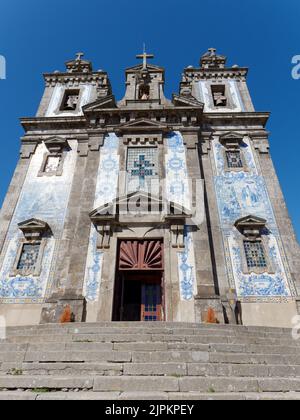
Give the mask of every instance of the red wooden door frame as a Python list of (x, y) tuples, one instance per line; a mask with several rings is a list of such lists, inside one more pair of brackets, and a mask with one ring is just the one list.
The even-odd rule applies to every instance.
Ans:
[[(160, 296), (161, 304), (156, 306), (158, 307), (157, 311), (158, 321), (163, 321), (165, 318), (165, 292), (164, 269), (164, 255), (163, 240), (159, 239), (148, 239), (146, 240), (123, 240), (119, 242), (118, 277), (118, 281), (120, 281), (124, 274), (131, 272), (140, 273), (141, 277), (145, 274), (144, 280), (139, 280), (143, 283), (151, 283), (151, 280), (147, 275), (147, 273), (153, 272), (153, 277), (157, 277), (152, 282), (157, 283), (160, 287)], [(141, 318), (144, 319), (144, 309), (141, 301)], [(158, 273), (160, 273), (160, 277), (158, 281)]]

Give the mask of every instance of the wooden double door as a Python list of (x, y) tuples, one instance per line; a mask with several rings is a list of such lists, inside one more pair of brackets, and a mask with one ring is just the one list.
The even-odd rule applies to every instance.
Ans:
[(163, 282), (164, 284), (162, 241), (121, 241), (119, 251), (119, 265), (117, 273), (115, 288), (114, 309), (114, 321), (160, 321), (164, 320), (164, 293)]

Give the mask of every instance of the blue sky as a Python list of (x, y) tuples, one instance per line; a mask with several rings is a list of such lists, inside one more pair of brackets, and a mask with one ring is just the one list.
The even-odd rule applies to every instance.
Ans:
[(124, 92), (124, 68), (136, 64), (135, 55), (141, 51), (144, 41), (150, 53), (155, 53), (155, 63), (166, 67), (166, 96), (178, 90), (180, 75), (185, 66), (198, 64), (201, 54), (211, 47), (216, 47), (219, 52), (228, 56), (229, 64), (237, 64), (250, 67), (249, 86), (257, 111), (271, 111), (272, 115), (268, 127), (271, 134), (272, 155), (294, 225), (300, 238), (300, 223), (299, 210), (300, 204), (298, 163), (300, 154), (299, 124), (300, 114), (300, 82), (291, 78), (291, 60), (294, 55), (300, 54), (300, 0), (216, 0), (212, 2), (197, 0), (153, 0), (149, 1), (125, 0), (53, 0), (49, 2), (38, 0), (1, 0), (0, 31), (0, 55), (5, 55), (7, 62), (7, 81), (0, 80), (1, 149), (0, 160), (0, 206), (5, 195), (18, 158), (19, 140), (23, 132), (18, 120), (21, 116), (34, 116), (43, 92), (42, 73), (64, 69), (64, 62), (73, 57), (77, 51), (84, 51), (87, 58), (93, 61), (95, 69), (105, 69), (109, 74), (116, 97), (121, 98)]

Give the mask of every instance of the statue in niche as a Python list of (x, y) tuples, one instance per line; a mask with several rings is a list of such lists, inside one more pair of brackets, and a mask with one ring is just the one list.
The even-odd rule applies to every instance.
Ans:
[(66, 106), (65, 109), (70, 110), (76, 110), (78, 103), (79, 96), (77, 95), (69, 95), (67, 98), (66, 102)]
[(149, 85), (141, 84), (139, 88), (139, 100), (141, 100), (146, 101), (150, 99), (150, 87)]

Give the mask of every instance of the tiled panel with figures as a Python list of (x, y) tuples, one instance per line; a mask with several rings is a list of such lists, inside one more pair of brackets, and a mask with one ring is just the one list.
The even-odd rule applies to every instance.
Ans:
[[(0, 302), (9, 303), (42, 303), (50, 288), (53, 280), (52, 268), (56, 254), (56, 240), (61, 236), (65, 218), (72, 184), (77, 152), (77, 141), (69, 141), (70, 150), (65, 157), (63, 172), (61, 177), (42, 177), (38, 176), (47, 149), (43, 143), (39, 145), (32, 159), (24, 185), (12, 220), (1, 256), (0, 289)], [(20, 239), (24, 238), (18, 227), (18, 223), (23, 222), (31, 218), (36, 218), (47, 222), (51, 229), (52, 234), (47, 240), (43, 255), (42, 265), (42, 271), (39, 277), (29, 276), (11, 276), (12, 268), (15, 262)], [(36, 256), (36, 248), (29, 249), (23, 253), (19, 264), (23, 266), (34, 263)]]
[[(213, 143), (213, 148), (215, 171), (215, 176), (214, 180), (219, 212), (225, 247), (227, 267), (232, 287), (237, 289), (239, 297), (244, 300), (256, 301), (254, 300), (274, 301), (291, 297), (295, 292), (281, 241), (272, 207), (265, 182), (259, 171), (259, 166), (255, 159), (250, 139), (245, 137), (241, 146), (241, 150), (247, 165), (247, 172), (225, 171), (225, 160), (226, 155), (222, 146), (216, 138)], [(259, 259), (261, 266), (264, 262), (262, 251), (258, 249), (256, 253), (249, 248), (241, 249), (241, 243), (238, 239), (238, 233), (234, 225), (238, 219), (250, 215), (257, 216), (267, 220), (267, 229), (265, 233), (268, 245), (268, 257), (277, 271), (273, 274), (268, 273), (267, 268), (264, 274), (244, 274), (242, 267), (242, 251), (247, 261), (251, 256)]]

